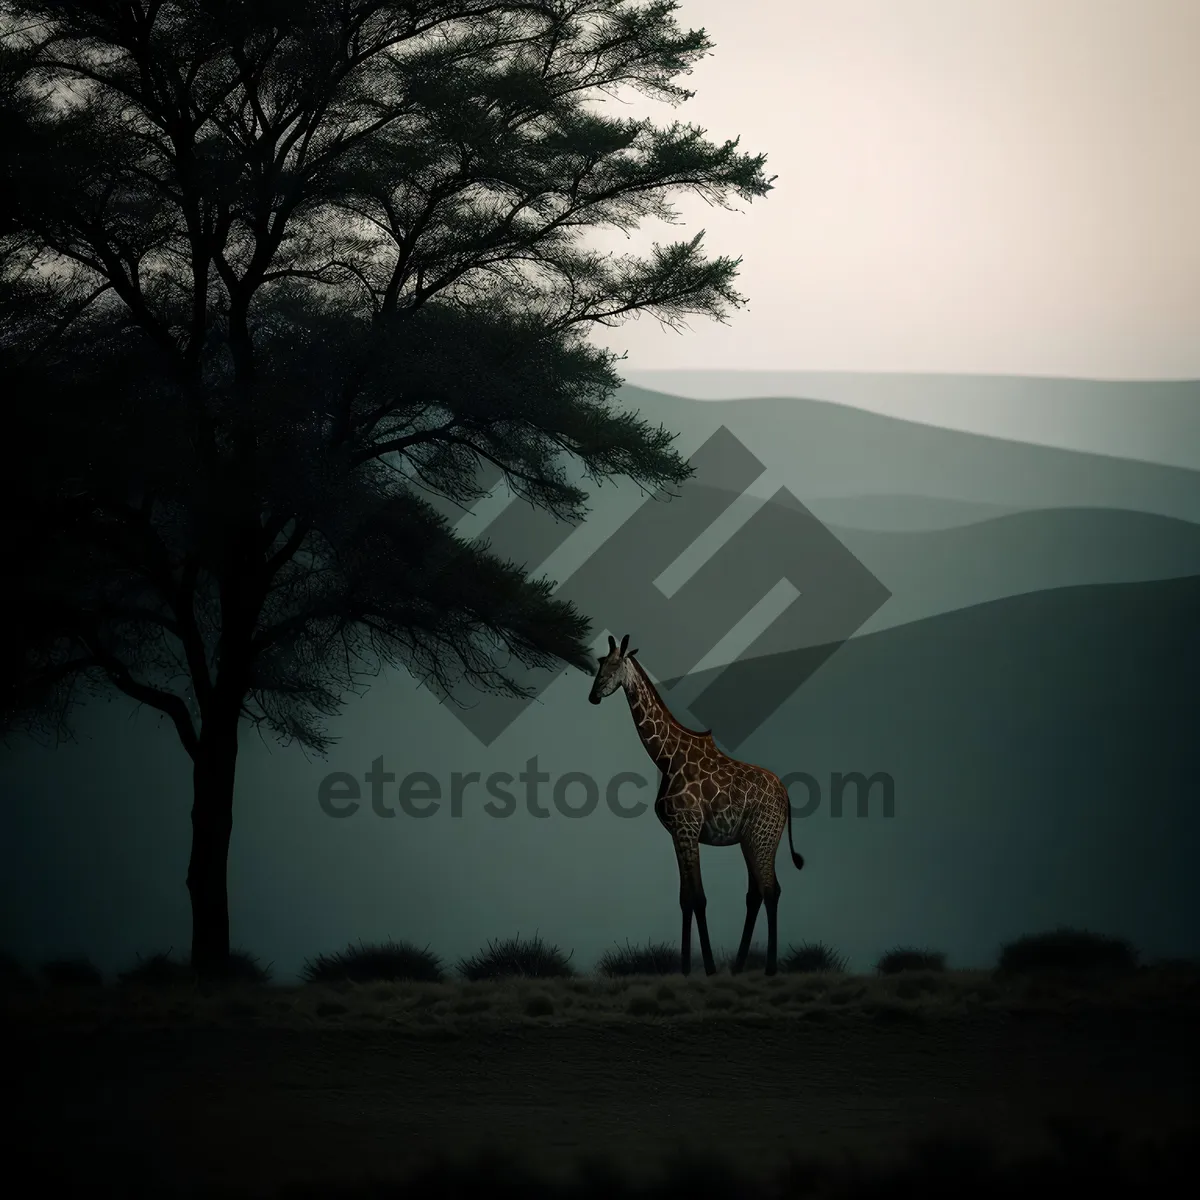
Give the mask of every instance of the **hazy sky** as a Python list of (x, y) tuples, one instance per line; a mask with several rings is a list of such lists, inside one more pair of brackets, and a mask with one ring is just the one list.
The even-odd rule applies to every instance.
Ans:
[(631, 94), (624, 113), (697, 123), (717, 142), (740, 134), (745, 152), (765, 152), (776, 189), (763, 199), (726, 213), (690, 196), (679, 204), (684, 228), (646, 225), (632, 243), (617, 233), (601, 243), (620, 251), (706, 229), (709, 252), (744, 256), (738, 288), (751, 301), (726, 327), (698, 319), (680, 336), (647, 317), (595, 336), (603, 344), (629, 352), (628, 369), (710, 368), (952, 372), (1118, 378), (1194, 378), (1200, 375), (1200, 203), (1200, 4), (1195, 0), (729, 0), (682, 0), (677, 18), (687, 27), (705, 27), (716, 48), (683, 82), (697, 94), (677, 109)]

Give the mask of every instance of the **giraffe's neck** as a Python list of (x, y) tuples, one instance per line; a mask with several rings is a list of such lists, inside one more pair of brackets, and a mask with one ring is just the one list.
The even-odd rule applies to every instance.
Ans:
[(684, 738), (700, 736), (682, 727), (673, 717), (657, 690), (635, 659), (628, 659), (623, 685), (637, 732), (648, 754), (659, 770), (665, 773), (675, 752)]

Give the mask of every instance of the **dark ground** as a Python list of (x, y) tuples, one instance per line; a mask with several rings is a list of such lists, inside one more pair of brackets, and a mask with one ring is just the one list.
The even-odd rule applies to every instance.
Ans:
[(145, 1186), (160, 1195), (188, 1189), (271, 1194), (288, 1181), (349, 1183), (365, 1176), (397, 1176), (442, 1151), (457, 1159), (499, 1145), (545, 1172), (562, 1173), (581, 1156), (603, 1156), (643, 1178), (676, 1149), (724, 1155), (750, 1174), (775, 1171), (792, 1151), (826, 1158), (850, 1151), (872, 1161), (887, 1160), (914, 1137), (961, 1132), (984, 1134), (1002, 1153), (1036, 1150), (1045, 1144), (1046, 1122), (1057, 1118), (1126, 1139), (1167, 1133), (1200, 1123), (1200, 1054), (1192, 1014), (978, 1015), (892, 1022), (855, 1015), (820, 1021), (641, 1023), (477, 1030), (454, 1035), (258, 1028), (61, 1030), (9, 1026), (5, 1053), (12, 1116), (5, 1121), (9, 1168), (31, 1158), (38, 1184), (71, 1183), (114, 1194)]

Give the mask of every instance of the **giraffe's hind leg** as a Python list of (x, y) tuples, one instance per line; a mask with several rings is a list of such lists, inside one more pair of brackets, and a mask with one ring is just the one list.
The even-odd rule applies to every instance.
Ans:
[(768, 936), (766, 975), (771, 976), (775, 975), (777, 971), (777, 917), (778, 903), (781, 889), (777, 879), (773, 881), (771, 890), (764, 892), (764, 898), (767, 916)]
[[(766, 909), (768, 938), (767, 947), (766, 975), (775, 975), (777, 970), (777, 925), (778, 903), (781, 891), (775, 870), (774, 855), (778, 845), (778, 834), (773, 842), (768, 838), (751, 840), (750, 844), (745, 850), (751, 881), (751, 890), (757, 885), (758, 894)], [(749, 896), (747, 930), (742, 937), (747, 948), (752, 926), (749, 915)], [(757, 915), (757, 905), (754, 910)]]
[(746, 896), (746, 916), (743, 932), (735, 960), (731, 968), (731, 974), (739, 974), (744, 968), (759, 911), (763, 901), (763, 896), (757, 881), (750, 851), (747, 845), (743, 842), (741, 848), (746, 862), (748, 874), (748, 890)]

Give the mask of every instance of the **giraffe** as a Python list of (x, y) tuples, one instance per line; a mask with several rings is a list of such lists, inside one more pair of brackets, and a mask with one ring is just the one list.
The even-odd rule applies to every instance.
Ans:
[(662, 776), (654, 813), (672, 837), (679, 869), (682, 920), (681, 973), (690, 974), (692, 921), (695, 916), (706, 975), (716, 973), (706, 920), (706, 900), (701, 880), (699, 845), (740, 845), (748, 871), (745, 925), (732, 972), (739, 973), (744, 967), (758, 913), (765, 903), (768, 924), (767, 975), (777, 971), (777, 907), (781, 891), (774, 864), (785, 821), (794, 865), (799, 870), (805, 865), (792, 840), (791, 808), (786, 785), (770, 770), (731, 758), (718, 749), (709, 731), (694, 731), (683, 726), (673, 716), (629, 645), (628, 633), (618, 646), (610, 634), (608, 654), (599, 657), (599, 665), (588, 700), (595, 705), (621, 687), (625, 692), (639, 737)]

